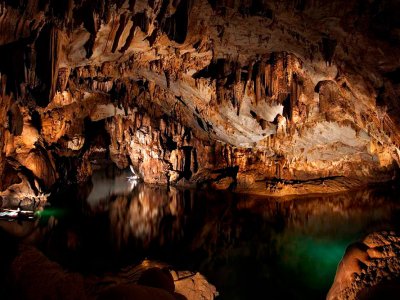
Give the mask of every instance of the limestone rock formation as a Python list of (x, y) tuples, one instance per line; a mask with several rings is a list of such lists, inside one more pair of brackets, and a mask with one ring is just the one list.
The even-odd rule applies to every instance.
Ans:
[(328, 300), (339, 299), (397, 299), (399, 291), (398, 282), (400, 278), (400, 236), (395, 232), (378, 232), (368, 235), (361, 243), (356, 243), (348, 247), (344, 256), (338, 267), (334, 282), (327, 296)]
[[(13, 1), (0, 1), (0, 70), (1, 75), (0, 106), (0, 172), (12, 160), (17, 172), (38, 183), (42, 192), (50, 192), (56, 182), (83, 182), (91, 175), (90, 161), (109, 156), (121, 169), (131, 164), (146, 182), (206, 186), (217, 188), (229, 188), (266, 194), (315, 193), (313, 180), (325, 178), (327, 191), (338, 191), (368, 182), (392, 179), (400, 161), (399, 108), (398, 104), (400, 59), (398, 48), (400, 37), (396, 13), (400, 3), (392, 0), (362, 2), (354, 0), (321, 1), (315, 0), (277, 1), (253, 0), (238, 1), (220, 0), (163, 0), (45, 1), (29, 0)], [(1, 189), (8, 189), (6, 172), (2, 172)]]

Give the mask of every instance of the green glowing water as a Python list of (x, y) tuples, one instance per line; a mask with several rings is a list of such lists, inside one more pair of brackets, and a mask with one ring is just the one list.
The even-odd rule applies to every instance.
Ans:
[(43, 218), (51, 218), (49, 217), (62, 218), (65, 214), (66, 213), (65, 209), (50, 207), (51, 208), (46, 208), (43, 210), (39, 210), (35, 212), (36, 215)]
[(318, 238), (302, 235), (291, 234), (287, 239), (284, 246), (280, 248), (281, 252), (280, 261), (281, 265), (285, 272), (291, 273), (298, 278), (301, 283), (305, 286), (312, 287), (317, 290), (321, 290), (325, 289), (331, 285), (336, 272), (337, 266), (349, 244), (355, 240), (351, 239), (340, 239)]

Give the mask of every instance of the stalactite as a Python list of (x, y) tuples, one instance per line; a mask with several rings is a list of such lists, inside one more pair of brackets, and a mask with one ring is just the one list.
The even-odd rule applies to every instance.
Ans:
[(294, 73), (291, 81), (290, 92), (290, 109), (289, 107), (290, 112), (289, 117), (290, 115), (289, 120), (292, 121), (293, 117), (293, 110), (295, 105), (296, 107), (298, 100), (297, 75), (295, 74)]
[(134, 11), (135, 3), (136, 5), (136, 0), (129, 0), (129, 11), (132, 12)]
[(189, 16), (192, 4), (192, 0), (182, 0), (178, 2), (175, 13), (171, 16), (164, 19), (165, 10), (162, 9), (163, 13), (160, 19), (162, 25), (162, 29), (167, 35), (170, 39), (176, 42), (181, 44), (185, 41), (187, 34), (189, 20)]
[(260, 62), (259, 69), (260, 79), (261, 95), (262, 97), (266, 96), (265, 90), (266, 88), (266, 72), (265, 74), (266, 65), (264, 60), (261, 60)]
[(83, 22), (83, 24), (86, 29), (90, 34), (89, 38), (84, 45), (86, 52), (86, 58), (90, 58), (93, 53), (93, 49), (96, 37), (97, 31), (99, 28), (99, 23), (98, 25), (99, 18), (97, 18), (97, 14), (94, 6), (88, 3), (79, 10), (75, 10), (73, 15), (79, 22)]
[[(120, 53), (124, 53), (128, 49), (132, 42), (134, 37), (136, 28), (135, 23), (134, 23), (130, 29), (129, 33), (124, 45), (123, 45), (119, 51)], [(135, 15), (131, 17), (131, 21), (134, 22)]]
[(242, 103), (243, 99), (243, 96), (241, 86), (239, 83), (235, 88), (235, 91), (234, 91), (237, 103), (236, 107), (237, 111), (237, 115), (239, 116)]
[[(262, 17), (248, 18), (248, 27), (231, 28), (243, 17), (236, 10), (241, 3), (235, 0), (219, 1), (217, 11), (204, 10), (205, 16), (190, 15), (190, 1), (145, 1), (125, 0), (112, 1), (66, 0), (59, 6), (67, 6), (61, 17), (67, 20), (58, 20), (53, 11), (46, 11), (46, 0), (35, 6), (33, 1), (21, 0), (29, 3), (28, 7), (43, 7), (37, 11), (18, 16), (12, 24), (11, 35), (19, 36), (24, 53), (21, 81), (8, 79), (22, 92), (14, 93), (8, 83), (7, 90), (18, 98), (27, 87), (26, 99), (21, 99), (21, 113), (26, 114), (25, 102), (31, 106), (30, 99), (46, 99), (39, 105), (50, 111), (54, 107), (76, 107), (73, 117), (63, 122), (72, 128), (79, 120), (81, 111), (92, 114), (89, 102), (97, 102), (111, 110), (116, 104), (112, 145), (120, 151), (113, 153), (122, 157), (139, 150), (131, 160), (139, 163), (140, 158), (149, 164), (148, 173), (163, 173), (171, 151), (163, 144), (162, 155), (157, 144), (175, 143), (176, 166), (181, 172), (188, 169), (188, 150), (181, 147), (193, 147), (190, 152), (190, 170), (195, 173), (198, 167), (212, 168), (196, 135), (209, 140), (219, 139), (235, 145), (249, 145), (255, 153), (266, 144), (269, 148), (261, 154), (268, 167), (260, 164), (257, 155), (241, 149), (237, 153), (227, 147), (222, 160), (219, 145), (215, 161), (217, 168), (226, 161), (232, 166), (238, 160), (251, 177), (254, 168), (260, 174), (274, 175), (275, 167), (270, 167), (271, 160), (264, 156), (283, 148), (289, 148), (281, 151), (292, 151), (290, 144), (300, 145), (290, 135), (301, 125), (295, 123), (297, 108), (302, 121), (306, 120), (303, 113), (305, 109), (312, 111), (317, 102), (310, 87), (314, 79), (321, 75), (316, 63), (305, 59), (304, 64), (292, 54), (276, 53), (263, 57), (261, 53), (279, 48), (278, 43), (287, 43), (287, 51), (298, 52), (299, 57), (308, 57), (308, 51), (316, 49), (314, 40), (321, 39), (316, 32), (296, 33), (301, 28), (291, 23), (291, 14), (281, 16), (288, 22), (275, 22), (270, 28)], [(359, 118), (364, 111), (355, 115), (350, 106), (354, 100), (335, 98), (328, 89), (319, 94), (325, 101), (327, 110), (335, 111), (335, 117)], [(260, 139), (275, 129), (266, 119), (279, 112), (283, 102), (286, 119), (282, 119), (276, 135), (267, 137), (265, 142)], [(163, 113), (173, 116), (173, 122), (181, 122), (192, 127), (193, 135), (180, 124), (166, 124), (158, 133), (156, 121)], [(393, 144), (394, 130), (381, 120), (379, 132), (373, 118), (368, 126), (373, 134), (391, 134)], [(268, 0), (243, 4), (248, 9), (260, 6), (267, 13)], [(55, 92), (64, 90), (69, 101), (61, 102), (62, 95), (49, 105), (47, 98), (52, 98)], [(10, 25), (5, 18), (16, 9), (7, 4), (5, 8), (7, 16), (1, 17), (2, 29)], [(214, 26), (225, 27), (225, 33), (221, 44)], [(196, 2), (193, 8), (196, 14), (208, 5)], [(305, 141), (312, 130), (298, 128)], [(100, 72), (92, 64), (101, 65), (106, 60), (109, 66)], [(324, 47), (322, 41), (321, 47), (329, 61), (330, 46)], [(63, 130), (65, 141), (76, 132)], [(312, 126), (321, 121), (317, 115), (307, 125)], [(260, 24), (268, 28), (252, 30), (251, 26)], [(268, 35), (272, 42), (266, 47), (264, 35)], [(157, 166), (158, 155), (163, 157), (162, 167)], [(254, 110), (255, 121), (249, 118), (249, 110)], [(58, 130), (54, 122), (62, 121), (55, 118), (53, 122), (45, 121)], [(203, 166), (195, 166), (196, 155)], [(64, 68), (72, 68), (73, 73), (69, 76)], [(340, 85), (341, 92), (347, 93), (347, 87)], [(211, 27), (207, 24), (209, 17), (214, 18)], [(277, 18), (283, 13), (276, 7)], [(189, 21), (193, 32), (187, 33)], [(142, 118), (145, 110), (151, 117)], [(22, 129), (18, 126), (11, 131), (18, 132)], [(58, 7), (57, 0), (52, 0), (52, 5)], [(331, 70), (322, 70), (325, 77)], [(195, 72), (194, 81), (188, 77)], [(84, 48), (87, 52), (89, 59), (85, 59)], [(332, 39), (338, 34), (332, 30)], [(56, 49), (62, 41), (62, 50)], [(248, 65), (242, 67), (236, 60)], [(58, 74), (56, 87), (53, 82)], [(83, 46), (90, 34), (89, 42)], [(63, 146), (55, 143), (54, 148)], [(140, 12), (134, 12), (135, 5)], [(27, 39), (23, 34), (31, 34)], [(355, 91), (359, 86), (353, 84)]]
[(65, 91), (66, 88), (68, 84), (68, 81), (70, 73), (70, 68), (60, 68), (58, 71), (58, 76), (56, 90), (61, 92)]
[(216, 82), (216, 92), (217, 104), (221, 104), (224, 103), (224, 94), (223, 79), (217, 79)]
[(191, 165), (190, 170), (191, 168), (192, 173), (197, 173), (197, 172), (199, 168), (197, 156), (197, 152), (196, 148), (193, 148), (191, 152)]
[(260, 101), (262, 95), (261, 94), (261, 71), (260, 64), (259, 62), (255, 64), (254, 68), (255, 76), (254, 80), (255, 104), (257, 105)]
[(170, 88), (170, 72), (167, 70), (165, 70), (164, 73), (166, 80), (167, 89), (168, 88)]
[(273, 96), (272, 95), (272, 68), (270, 64), (266, 64), (264, 74), (265, 72), (265, 79), (264, 83), (266, 95), (269, 97)]
[(60, 44), (58, 36), (58, 29), (57, 29), (53, 27), (51, 30), (50, 45), (50, 50), (51, 72), (51, 84), (49, 96), (49, 101), (51, 101), (54, 96), (56, 92), (57, 83), (58, 75), (59, 62)]
[(270, 92), (271, 96), (274, 95), (279, 92), (279, 80), (278, 76), (279, 68), (278, 69), (279, 64), (279, 60), (276, 53), (273, 53), (271, 56), (271, 66), (270, 71), (271, 69), (270, 76), (271, 83), (270, 88)]
[(253, 73), (254, 63), (255, 62), (251, 61), (248, 67), (248, 73), (247, 82), (249, 83), (251, 80), (253, 76)]
[(23, 128), (23, 116), (17, 104), (14, 103), (11, 107), (10, 111), (8, 113), (8, 118), (9, 122), (8, 127), (10, 131), (13, 135), (18, 136), (22, 134)]
[(325, 38), (322, 38), (322, 53), (325, 60), (328, 66), (329, 64), (329, 67), (332, 63), (332, 60), (334, 55), (337, 44), (337, 41), (333, 39), (327, 38), (323, 37)]
[(284, 80), (287, 87), (289, 84), (289, 78), (288, 73), (290, 60), (289, 62), (289, 57), (287, 52), (283, 52), (282, 62), (283, 68), (283, 70)]
[(119, 41), (123, 32), (128, 21), (125, 14), (124, 14), (120, 16), (119, 26), (115, 35), (114, 40), (111, 51), (113, 53), (115, 52), (118, 46)]
[(248, 72), (246, 82), (244, 84), (243, 91), (243, 95), (247, 94), (246, 93), (246, 90), (247, 86), (251, 81), (252, 77), (253, 69), (254, 62), (252, 61), (251, 61), (248, 67)]

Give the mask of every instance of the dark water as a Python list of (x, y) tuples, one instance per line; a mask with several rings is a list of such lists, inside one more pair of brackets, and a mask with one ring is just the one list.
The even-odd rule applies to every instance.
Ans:
[(126, 179), (127, 173), (117, 174), (112, 171), (95, 173), (91, 185), (63, 193), (53, 200), (53, 205), (42, 212), (43, 226), (49, 226), (46, 235), (40, 246), (47, 256), (59, 262), (68, 269), (85, 273), (97, 273), (116, 271), (125, 266), (139, 262), (145, 258), (167, 262), (176, 269), (198, 271), (207, 277), (220, 293), (219, 299), (249, 299), (253, 298), (272, 299), (324, 299), (334, 277), (337, 266), (347, 246), (370, 232), (397, 228), (396, 220), (400, 211), (400, 203), (395, 196), (397, 192), (386, 186), (380, 190), (364, 190), (337, 195), (301, 198), (289, 200), (267, 198), (223, 192), (175, 189), (169, 189), (141, 184), (131, 186)]

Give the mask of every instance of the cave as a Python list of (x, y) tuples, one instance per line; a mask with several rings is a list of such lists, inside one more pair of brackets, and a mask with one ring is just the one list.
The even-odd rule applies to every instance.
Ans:
[(208, 299), (397, 299), (400, 291), (400, 73), (400, 2), (396, 0), (347, 1), (293, 0), (0, 0), (0, 299)]

